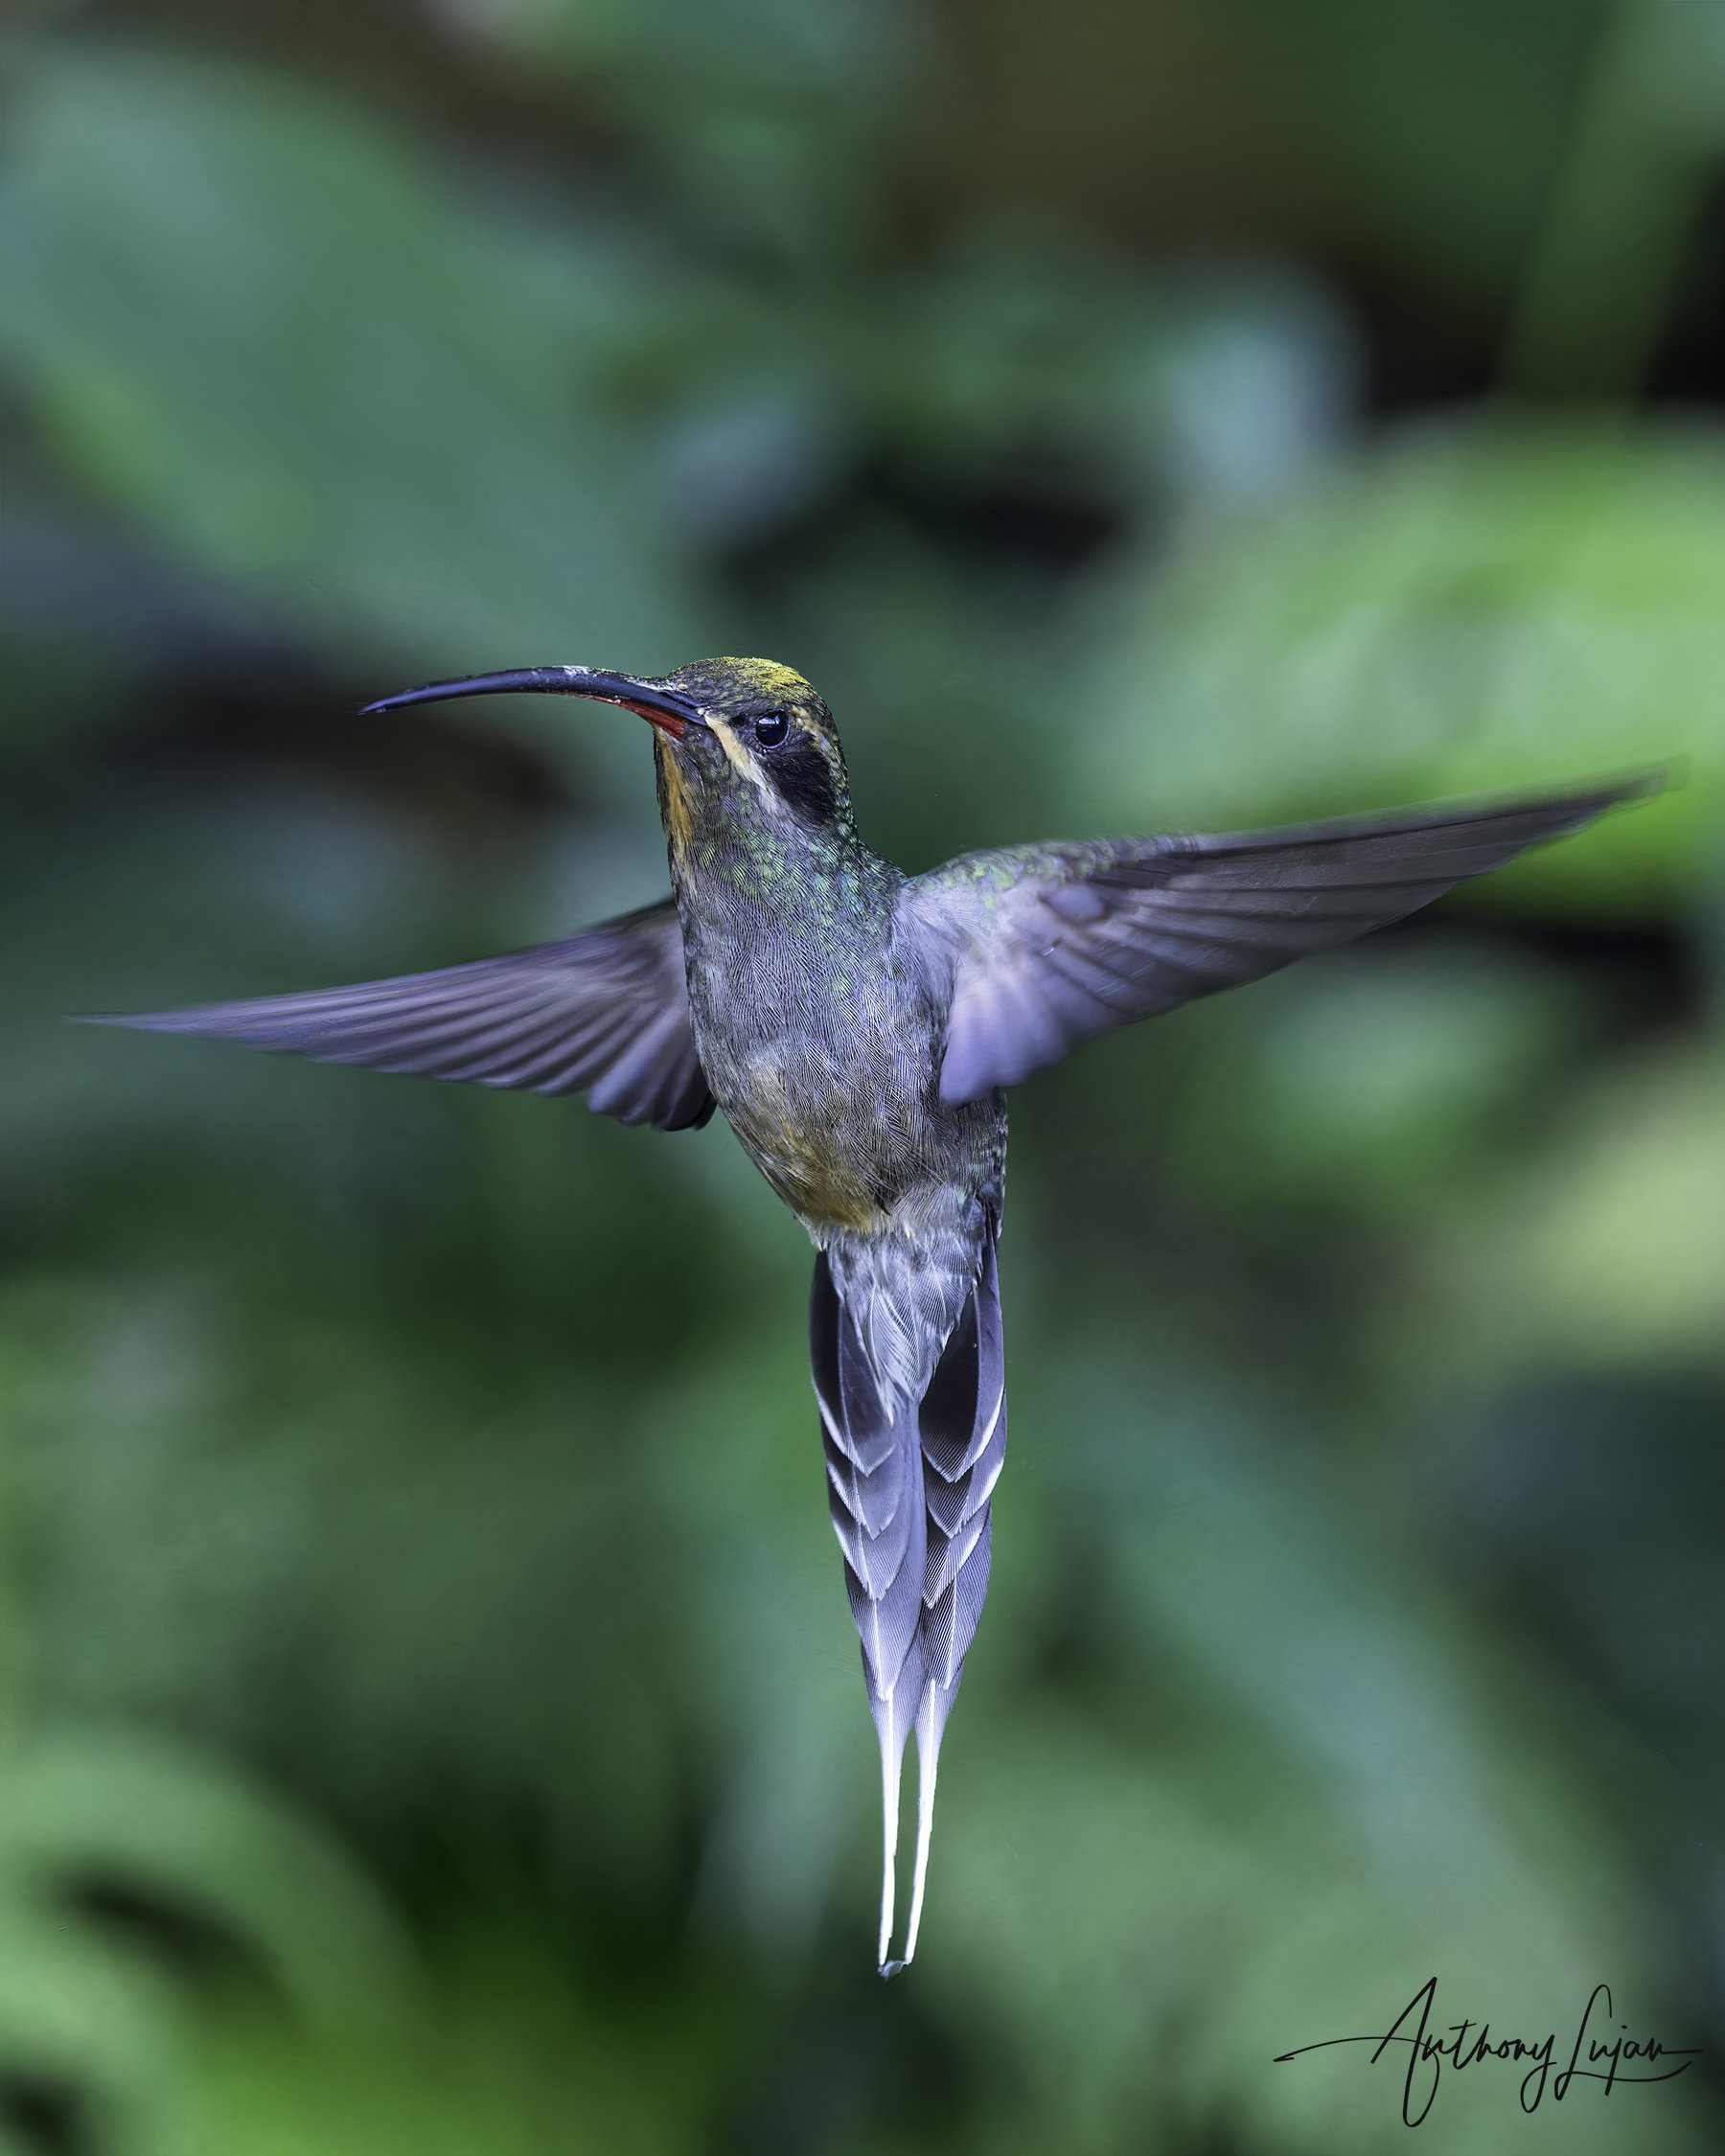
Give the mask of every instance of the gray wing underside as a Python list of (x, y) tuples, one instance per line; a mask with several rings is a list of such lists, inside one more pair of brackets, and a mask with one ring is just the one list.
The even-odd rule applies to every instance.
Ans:
[(690, 1030), (681, 936), (675, 906), (669, 899), (556, 943), (450, 968), (319, 991), (162, 1012), (107, 1017), (99, 1021), (158, 1032), (203, 1036), (334, 1063), (555, 1095), (583, 1093), (594, 1111), (665, 1130), (701, 1126), (715, 1110)]
[(949, 1103), (972, 1100), (1057, 1061), (1081, 1042), (1270, 973), (1306, 954), (1343, 943), (1416, 910), (1462, 881), (1500, 867), (1530, 846), (1577, 831), (1608, 808), (1653, 791), (1657, 781), (1640, 780), (1568, 794), (1218, 837), (1148, 837), (1006, 849), (965, 856), (909, 883), (904, 901), (921, 932), (952, 953), (953, 987), (939, 1090)]

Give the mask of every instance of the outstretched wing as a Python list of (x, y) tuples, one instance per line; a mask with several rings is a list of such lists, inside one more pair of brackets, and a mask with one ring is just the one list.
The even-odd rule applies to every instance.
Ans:
[(939, 1090), (948, 1103), (971, 1100), (1056, 1061), (1077, 1044), (1205, 995), (1259, 977), (1307, 953), (1347, 941), (1412, 912), (1461, 881), (1500, 867), (1528, 846), (1576, 831), (1614, 805), (1654, 791), (1658, 781), (1639, 780), (1572, 794), (1217, 837), (1148, 837), (994, 850), (967, 855), (911, 882), (901, 900), (921, 934), (951, 953), (953, 989)]
[(99, 1021), (158, 1032), (201, 1035), (330, 1062), (550, 1094), (585, 1093), (592, 1110), (668, 1130), (703, 1125), (715, 1109), (690, 1031), (681, 935), (674, 903), (667, 900), (556, 943), (448, 969), (308, 993), (162, 1012), (106, 1017)]

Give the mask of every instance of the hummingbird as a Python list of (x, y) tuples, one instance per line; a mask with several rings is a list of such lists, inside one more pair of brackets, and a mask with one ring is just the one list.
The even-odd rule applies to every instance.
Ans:
[[(988, 1589), (992, 1502), (1008, 1428), (997, 1251), (1002, 1214), (1008, 1089), (1086, 1041), (1258, 976), (1405, 916), (1445, 891), (1651, 790), (1648, 780), (1216, 837), (1141, 837), (990, 848), (908, 875), (863, 841), (853, 815), (845, 759), (828, 704), (801, 674), (763, 658), (719, 657), (647, 677), (566, 664), (472, 676), (383, 697), (365, 713), (495, 693), (535, 692), (609, 702), (649, 722), (672, 890), (662, 901), (535, 949), (379, 981), (106, 1021), (389, 1071), (571, 1096), (625, 1123), (699, 1130), (720, 1109), (746, 1152), (816, 1246), (809, 1334), (830, 1506), (879, 1744), (885, 1845), (877, 1964), (888, 1976), (911, 1961), (923, 1913), (941, 1741)], [(911, 1732), (917, 1745), (916, 1844), (903, 1948), (892, 1956), (901, 1776)]]

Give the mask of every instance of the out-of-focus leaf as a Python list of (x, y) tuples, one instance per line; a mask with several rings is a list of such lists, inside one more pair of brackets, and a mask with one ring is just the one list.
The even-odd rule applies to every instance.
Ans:
[[(21, 2083), (70, 2093), (80, 2120), (132, 2156), (175, 2156), (172, 2121), (184, 2064), (185, 2010), (158, 1971), (98, 1934), (88, 1922), (40, 1894), (40, 1882), (18, 1879), (7, 1858), (0, 1855), (0, 2090), (14, 2090)], [(5, 2131), (7, 2106), (0, 2110), (0, 2149), (8, 2156), (37, 2156), (41, 2144), (34, 2134), (14, 2140)]]
[(684, 79), (719, 105), (750, 94), (793, 102), (828, 92), (850, 98), (900, 55), (913, 29), (904, 7), (845, 0), (811, 11), (791, 0), (715, 0), (696, 11), (670, 0), (421, 0), (426, 11), (466, 36), (541, 62), (553, 59), (578, 69), (619, 68), (628, 80)]
[(1725, 438), (1699, 426), (1636, 437), (1488, 426), (1413, 436), (1343, 464), (1297, 495), (1251, 515), (1194, 517), (1166, 560), (1124, 570), (1112, 595), (1114, 636), (1095, 677), (1100, 722), (1085, 730), (1096, 778), (1143, 817), (1207, 827), (1500, 788), (1530, 788), (1687, 760), (1693, 785), (1654, 809), (1611, 819), (1597, 836), (1543, 853), (1513, 872), (1530, 890), (1618, 889), (1629, 903), (1702, 844), (1715, 818), (1725, 755)]
[(1440, 1240), (1432, 1252), (1456, 1320), (1495, 1354), (1540, 1359), (1555, 1350), (1587, 1365), (1695, 1360), (1716, 1365), (1725, 1337), (1725, 1070), (1711, 1048), (1645, 1059), (1601, 1079), (1589, 1096), (1570, 1106), (1562, 1126), (1467, 1227)]
[[(1113, 1651), (1134, 1667), (1144, 1716), (1100, 1732), (1042, 1699), (989, 1738), (1004, 1768), (948, 1794), (970, 1814), (970, 1834), (946, 1844), (941, 1923), (968, 1965), (964, 1975), (1036, 2046), (1023, 2063), (1037, 2081), (1069, 2088), (1077, 2146), (1110, 2146), (1107, 2122), (1167, 2101), (1195, 2136), (1226, 2122), (1252, 2147), (1375, 2151), (1394, 2126), (1402, 2063), (1371, 2076), (1353, 2052), (1274, 2070), (1279, 2053), (1330, 2036), (1381, 2032), (1435, 1967), (1452, 2018), (1471, 2009), (1502, 2028), (1544, 2028), (1552, 2012), (1579, 2014), (1600, 1966), (1646, 2020), (1657, 2007), (1657, 1968), (1639, 1944), (1635, 1882), (1599, 1856), (1598, 1823), (1530, 1744), (1486, 1709), (1472, 1686), (1467, 1630), (1391, 1507), (1297, 1452), (1285, 1428), (1265, 1443), (1238, 1411), (1166, 1383), (1134, 1413), (1102, 1342), (1067, 1353), (1059, 1396), (1072, 1420), (1046, 1495), (1091, 1530), (1101, 1617)], [(1485, 2155), (1520, 2124), (1512, 2076), (1442, 2091), (1440, 2145)], [(1649, 2149), (1699, 2150), (1701, 2127), (1688, 2090), (1643, 2122)], [(1617, 2147), (1621, 2122), (1600, 2104), (1565, 2119), (1565, 2135), (1600, 2153)], [(1572, 1894), (1573, 1869), (1590, 1866), (1586, 1904)], [(1221, 1746), (1211, 1730), (1227, 1702), (1233, 1734)], [(1004, 1868), (1020, 1882), (1010, 1896), (988, 1884)]]
[(1274, 497), (1297, 483), (1330, 447), (1353, 391), (1347, 334), (1332, 309), (1299, 278), (1243, 266), (1178, 280), (1151, 280), (1137, 262), (1044, 217), (982, 219), (952, 241), (947, 257), (894, 293), (877, 332), (865, 392), (912, 471), (1085, 490), (1099, 501), (1136, 512), (1164, 493), (1211, 503)]
[(686, 656), (689, 591), (677, 548), (582, 384), (610, 355), (632, 300), (612, 253), (568, 241), (548, 265), (541, 245), (463, 204), (422, 157), (311, 89), (192, 59), (86, 52), (35, 58), (12, 86), (0, 205), (0, 359), (36, 404), (61, 454), (88, 485), (201, 564), (242, 582), (308, 627), (433, 672), (582, 655), (644, 669)]
[(505, 1901), (432, 1940), (436, 1999), (418, 2019), (383, 2035), (301, 2028), (280, 2018), (230, 2015), (208, 2021), (196, 2065), (180, 2082), (180, 2156), (672, 2156), (710, 2140), (735, 2046), (729, 2004), (718, 1986), (692, 1984), (655, 2013), (602, 1982), (584, 1987), (554, 1933)]
[[(374, 2040), (423, 2007), (415, 1964), (374, 1892), (322, 1832), (251, 1784), (232, 1764), (175, 1745), (161, 1734), (113, 1727), (22, 1731), (13, 1716), (0, 1757), (0, 2122), (20, 2086), (53, 2092), (99, 2145), (140, 2156), (182, 2156), (196, 1993), (162, 1944), (192, 1925), (270, 1983), (277, 2011), (306, 2028)], [(125, 1913), (119, 1927), (103, 1911)]]
[(366, 1880), (317, 1832), (274, 1800), (244, 1784), (229, 1767), (174, 1747), (162, 1737), (132, 1733), (64, 1738), (14, 1748), (0, 1776), (0, 1869), (15, 1891), (32, 1888), (46, 1903), (81, 1882), (116, 1887), (217, 1926), (260, 1961), (298, 2013), (342, 2026), (397, 2013), (413, 1994), (406, 1948)]
[(1268, 983), (1254, 1004), (1223, 1020), (1213, 1082), (1194, 1090), (1182, 1120), (1180, 1164), (1245, 1204), (1306, 1200), (1351, 1208), (1399, 1211), (1413, 1200), (1457, 1196), (1457, 1177), (1492, 1175), (1503, 1164), (1499, 1124), (1576, 1037), (1577, 1000), (1536, 966), (1459, 945), (1447, 951), (1397, 944), (1318, 959)]

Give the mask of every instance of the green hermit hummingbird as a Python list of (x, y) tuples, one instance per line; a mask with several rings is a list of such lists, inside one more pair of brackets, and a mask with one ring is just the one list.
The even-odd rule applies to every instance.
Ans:
[[(888, 1976), (913, 1958), (924, 1902), (939, 1748), (989, 1580), (991, 1502), (1005, 1446), (1004, 1369), (996, 1253), (1001, 1224), (1008, 1088), (1089, 1040), (1365, 933), (1649, 790), (1644, 780), (1528, 798), (1217, 837), (1150, 837), (980, 850), (912, 877), (871, 849), (857, 833), (838, 731), (823, 698), (789, 666), (724, 656), (646, 677), (570, 665), (474, 676), (381, 699), (368, 712), (496, 692), (552, 693), (618, 704), (650, 722), (673, 896), (562, 941), (430, 974), (114, 1021), (393, 1071), (586, 1098), (593, 1110), (667, 1131), (704, 1126), (716, 1109), (816, 1245), (810, 1334), (830, 1501), (879, 1743), (885, 1828), (878, 1965)], [(917, 1837), (904, 1948), (892, 1959), (900, 1771), (912, 1730), (918, 1756)]]

